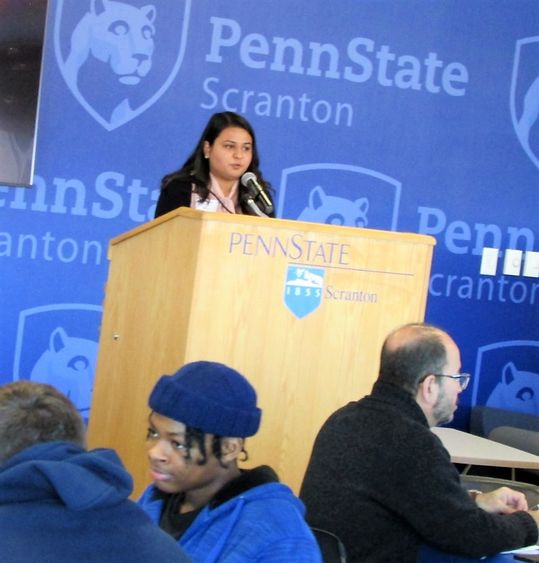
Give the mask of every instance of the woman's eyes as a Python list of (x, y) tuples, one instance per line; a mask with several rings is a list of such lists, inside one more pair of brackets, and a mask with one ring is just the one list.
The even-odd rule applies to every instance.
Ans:
[(174, 449), (181, 450), (187, 449), (187, 446), (184, 444), (179, 442), (173, 441), (171, 443)]
[[(236, 145), (232, 144), (224, 144), (225, 149), (232, 150), (236, 149)], [(241, 149), (242, 150), (245, 152), (251, 152), (252, 149), (251, 146), (242, 146)]]

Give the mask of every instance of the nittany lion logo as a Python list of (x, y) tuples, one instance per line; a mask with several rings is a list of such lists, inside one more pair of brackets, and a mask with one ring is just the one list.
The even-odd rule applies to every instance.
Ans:
[(49, 336), (47, 345), (34, 365), (30, 374), (30, 380), (53, 385), (67, 396), (74, 404), (86, 419), (90, 411), (94, 374), (96, 365), (98, 342), (89, 339), (74, 337), (68, 334), (63, 327), (56, 327)]
[(511, 85), (510, 104), (512, 120), (515, 131), (522, 147), (533, 163), (539, 168), (539, 36), (519, 40), (516, 44)]
[(292, 167), (283, 170), (279, 192), (278, 216), (304, 221), (356, 227), (364, 227), (396, 231), (401, 189), (401, 183), (385, 174), (357, 166), (334, 163), (315, 163)]
[(53, 385), (69, 397), (85, 419), (89, 417), (98, 345), (97, 340), (102, 308), (93, 304), (58, 303), (27, 309), (20, 312), (14, 357), (13, 380), (26, 379)]
[(520, 370), (513, 362), (509, 362), (503, 366), (500, 380), (488, 397), (486, 405), (492, 407), (518, 411), (534, 415), (539, 413), (539, 373), (535, 372)]
[(483, 346), (478, 349), (473, 381), (472, 405), (481, 405), (530, 414), (537, 414), (539, 410), (539, 375), (537, 367), (539, 363), (539, 341), (502, 341)]
[(170, 85), (180, 68), (185, 49), (191, 0), (176, 0), (172, 3), (159, 0), (144, 2), (137, 0), (126, 2), (111, 0), (79, 0), (75, 3), (58, 0), (56, 12), (54, 34), (55, 53), (60, 70), (69, 88), (83, 108), (107, 130), (112, 130), (135, 118), (156, 102)]
[(345, 226), (367, 227), (368, 223), (368, 214), (369, 202), (368, 198), (364, 197), (359, 198), (354, 201), (344, 198), (326, 194), (322, 186), (318, 185), (311, 190), (308, 199), (308, 204), (297, 218), (299, 221), (317, 222)]

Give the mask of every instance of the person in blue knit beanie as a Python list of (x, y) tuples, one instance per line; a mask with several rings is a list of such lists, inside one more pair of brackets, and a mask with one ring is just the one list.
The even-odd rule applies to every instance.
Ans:
[(238, 466), (238, 461), (247, 459), (244, 440), (258, 431), (262, 414), (257, 405), (256, 392), (244, 376), (224, 364), (206, 361), (187, 363), (173, 375), (164, 375), (158, 380), (149, 397), (150, 416), (147, 438), (147, 454), (153, 483), (144, 492), (139, 503), (159, 526), (175, 538), (186, 553), (196, 562), (213, 563), (265, 562), (322, 562), (316, 539), (304, 520), (304, 506), (286, 485), (280, 483), (274, 471), (266, 465), (243, 471)]

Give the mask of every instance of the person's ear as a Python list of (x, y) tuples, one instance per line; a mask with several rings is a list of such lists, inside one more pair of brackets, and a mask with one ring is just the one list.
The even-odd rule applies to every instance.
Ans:
[(439, 387), (438, 386), (438, 382), (436, 378), (433, 374), (430, 374), (425, 377), (423, 381), (419, 384), (417, 394), (417, 399), (422, 403), (427, 405), (432, 404), (436, 401), (438, 394)]
[(241, 453), (243, 448), (243, 438), (223, 437), (221, 444), (221, 459), (223, 463), (225, 463), (237, 460)]
[(439, 381), (437, 379), (434, 374), (428, 374), (418, 386), (416, 397), (416, 401), (423, 412), (430, 426), (434, 426), (438, 423), (433, 416), (433, 411), (439, 397), (440, 389)]
[(209, 155), (211, 147), (210, 143), (208, 141), (204, 141), (203, 146), (204, 157), (207, 159), (209, 158)]

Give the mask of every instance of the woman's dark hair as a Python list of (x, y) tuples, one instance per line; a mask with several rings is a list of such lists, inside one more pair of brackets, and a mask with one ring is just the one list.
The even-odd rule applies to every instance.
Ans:
[[(180, 169), (164, 176), (161, 183), (161, 189), (165, 189), (169, 182), (176, 180), (189, 182), (195, 184), (197, 193), (200, 195), (201, 201), (205, 201), (209, 195), (209, 183), (210, 179), (209, 160), (204, 157), (204, 144), (206, 140), (211, 146), (223, 130), (229, 127), (238, 127), (248, 132), (252, 139), (252, 160), (247, 171), (254, 173), (262, 186), (266, 189), (271, 189), (270, 183), (263, 179), (259, 166), (259, 158), (254, 130), (248, 121), (237, 113), (228, 111), (213, 114), (209, 120), (195, 148)], [(243, 188), (240, 183), (240, 193)]]

